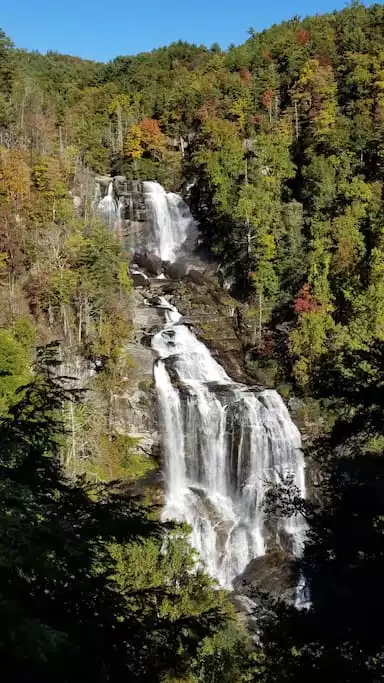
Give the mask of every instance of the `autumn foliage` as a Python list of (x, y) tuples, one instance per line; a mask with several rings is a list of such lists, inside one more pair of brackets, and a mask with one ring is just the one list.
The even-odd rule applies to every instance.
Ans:
[(311, 292), (311, 287), (309, 284), (305, 284), (300, 290), (297, 296), (294, 301), (294, 310), (296, 314), (311, 313), (319, 310), (320, 304), (315, 301), (313, 296)]
[(304, 45), (306, 44), (310, 41), (311, 37), (310, 31), (309, 31), (305, 29), (299, 29), (296, 34), (296, 41), (298, 45)]
[(262, 103), (265, 108), (269, 110), (270, 110), (272, 106), (274, 93), (270, 88), (263, 93), (262, 99)]
[(145, 151), (157, 158), (161, 158), (163, 154), (166, 144), (166, 137), (163, 132), (162, 132), (158, 123), (155, 119), (145, 118), (140, 122), (139, 127), (141, 134), (141, 143)]

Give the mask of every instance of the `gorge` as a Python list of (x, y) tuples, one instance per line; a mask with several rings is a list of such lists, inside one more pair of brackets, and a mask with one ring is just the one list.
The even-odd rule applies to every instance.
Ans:
[[(288, 18), (260, 31), (251, 27), (241, 44), (233, 31), (241, 7), (204, 7), (205, 13), (145, 4), (138, 30), (149, 51), (132, 55), (136, 5), (115, 6), (111, 48), (116, 55), (118, 27), (124, 31), (123, 53), (106, 62), (74, 57), (76, 45), (65, 38), (65, 27), (84, 55), (96, 24), (96, 51), (107, 50), (106, 32), (94, 5), (57, 19), (56, 7), (6, 6), (18, 22), (27, 20), (29, 37), (45, 54), (16, 45), (0, 27), (0, 651), (4, 681), (51, 683), (289, 683), (377, 683), (384, 680), (383, 608), (384, 528), (384, 4), (352, 0), (342, 10)], [(207, 34), (208, 13), (217, 28), (212, 47), (180, 41), (150, 50), (152, 40), (161, 45), (179, 21), (178, 36)], [(242, 27), (259, 25), (263, 8), (249, 7)], [(51, 16), (60, 31), (59, 41), (46, 29)], [(232, 34), (222, 34), (226, 11)]]
[[(164, 316), (164, 327), (152, 336), (152, 348), (155, 356), (153, 369), (158, 405), (158, 415), (166, 496), (163, 518), (186, 522), (192, 529), (191, 541), (208, 571), (223, 587), (231, 588), (233, 582), (253, 560), (278, 547), (288, 553), (299, 554), (303, 542), (304, 526), (296, 517), (275, 520), (265, 514), (265, 496), (271, 484), (279, 484), (289, 479), (305, 497), (305, 476), (300, 434), (279, 394), (270, 388), (265, 390), (233, 381), (194, 332), (193, 321), (186, 321), (159, 287), (157, 297), (148, 302)], [(188, 254), (193, 262), (191, 244), (185, 247), (188, 238), (198, 230), (187, 206), (180, 196), (165, 192), (161, 186), (154, 182), (132, 183), (116, 178), (104, 183), (104, 197), (99, 189), (97, 210), (111, 228), (123, 235), (124, 241), (135, 255), (133, 261), (141, 263), (138, 254), (149, 254), (166, 264), (182, 258), (188, 271)], [(148, 281), (156, 276), (140, 271)], [(156, 277), (167, 281), (163, 272)]]

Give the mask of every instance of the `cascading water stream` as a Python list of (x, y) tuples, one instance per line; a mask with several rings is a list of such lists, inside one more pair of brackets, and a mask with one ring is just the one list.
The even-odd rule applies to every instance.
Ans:
[[(191, 232), (195, 227), (195, 223), (190, 212), (189, 208), (180, 195), (168, 192), (157, 182), (145, 181), (137, 184), (141, 187), (142, 197), (150, 227), (150, 234), (146, 235), (145, 243), (127, 227), (126, 236), (129, 248), (133, 251), (147, 250), (160, 257), (162, 261), (173, 262), (180, 253), (184, 243)], [(102, 197), (100, 182), (96, 184), (95, 195), (93, 205), (96, 212), (110, 229), (120, 233), (124, 221), (136, 222), (134, 198), (125, 191), (124, 196), (119, 195), (119, 187), (111, 180), (108, 185), (107, 193)]]
[(189, 230), (194, 224), (193, 220), (188, 207), (179, 195), (172, 193), (166, 193), (159, 183), (147, 181), (143, 183), (145, 202), (152, 226), (153, 240), (153, 244), (147, 246), (164, 261), (174, 261), (176, 257), (187, 237)]
[[(265, 495), (271, 483), (279, 483), (289, 475), (303, 496), (305, 492), (304, 463), (299, 432), (290, 417), (287, 408), (278, 393), (271, 390), (259, 391), (233, 381), (213, 358), (208, 350), (181, 320), (181, 314), (165, 299), (161, 299), (166, 317), (164, 329), (153, 337), (152, 346), (158, 357), (154, 371), (159, 407), (165, 467), (166, 497), (164, 517), (187, 522), (192, 528), (192, 544), (197, 550), (209, 573), (224, 586), (230, 588), (234, 578), (241, 574), (251, 560), (265, 553), (267, 548), (277, 544), (299, 554), (303, 541), (306, 526), (297, 518), (274, 520), (268, 519), (264, 510)], [(181, 252), (182, 246), (195, 225), (187, 205), (178, 195), (167, 193), (157, 182), (143, 182), (145, 204), (151, 225), (149, 243), (134, 246), (149, 249), (164, 260), (175, 261)], [(94, 202), (107, 225), (120, 229), (122, 205), (119, 197), (115, 197), (112, 181), (105, 197)]]
[(116, 222), (119, 216), (120, 208), (114, 196), (113, 182), (111, 181), (108, 186), (108, 190), (106, 195), (102, 198), (97, 201), (96, 209), (99, 214), (104, 221), (111, 229), (116, 227)]
[(155, 367), (155, 380), (158, 393), (165, 459), (165, 475), (167, 487), (167, 501), (163, 516), (187, 522), (192, 527), (192, 542), (210, 573), (224, 586), (230, 587), (233, 579), (242, 572), (252, 559), (264, 553), (268, 534), (274, 534), (273, 542), (287, 544), (287, 537), (291, 538), (291, 547), (296, 553), (300, 550), (304, 528), (298, 519), (281, 520), (273, 531), (268, 525), (263, 507), (266, 492), (271, 483), (279, 483), (288, 475), (292, 475), (303, 496), (305, 492), (304, 469), (300, 435), (289, 415), (287, 408), (277, 392), (269, 390), (258, 392), (231, 380), (220, 365), (214, 360), (208, 350), (180, 320), (180, 314), (163, 298), (162, 305), (166, 310), (167, 323), (164, 329), (153, 338), (153, 347), (159, 358)]

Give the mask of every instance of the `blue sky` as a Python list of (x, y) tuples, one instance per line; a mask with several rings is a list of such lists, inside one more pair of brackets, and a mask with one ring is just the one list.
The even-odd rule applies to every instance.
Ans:
[(304, 16), (343, 8), (347, 3), (342, 0), (193, 0), (92, 0), (1, 0), (0, 26), (13, 39), (17, 46), (42, 51), (53, 50), (82, 57), (106, 61), (120, 54), (131, 54), (152, 49), (179, 39), (209, 46), (216, 41), (225, 49), (231, 42), (237, 44), (247, 39), (247, 29), (252, 25), (257, 31), (295, 15)]

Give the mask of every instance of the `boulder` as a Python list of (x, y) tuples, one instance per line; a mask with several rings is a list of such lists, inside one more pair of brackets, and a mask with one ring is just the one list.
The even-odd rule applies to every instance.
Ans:
[(133, 283), (134, 287), (148, 286), (149, 284), (148, 278), (143, 274), (139, 272), (131, 272), (131, 276)]
[(162, 274), (163, 270), (163, 266), (160, 257), (148, 251), (141, 252), (135, 252), (133, 259), (133, 263), (137, 264), (141, 268), (151, 275), (156, 276)]
[(185, 263), (180, 262), (171, 263), (167, 264), (165, 270), (166, 276), (172, 280), (177, 281), (183, 279), (187, 273), (187, 268)]
[(189, 281), (193, 282), (195, 284), (199, 285), (204, 284), (205, 280), (204, 275), (199, 271), (194, 269), (190, 269), (192, 270), (189, 270), (187, 276)]
[(295, 564), (295, 559), (293, 555), (285, 552), (281, 549), (276, 547), (262, 556), (256, 558), (249, 563), (242, 574), (235, 578), (233, 582), (233, 586), (236, 592), (251, 598), (256, 595), (260, 591), (267, 592), (274, 597), (291, 603), (295, 600), (298, 581), (298, 577)]
[(173, 295), (173, 294), (177, 293), (177, 284), (168, 282), (166, 282), (166, 284), (162, 286), (162, 291), (164, 295)]
[(190, 317), (186, 316), (182, 316), (180, 319), (176, 324), (181, 325), (183, 325), (189, 327), (194, 327), (194, 322)]

